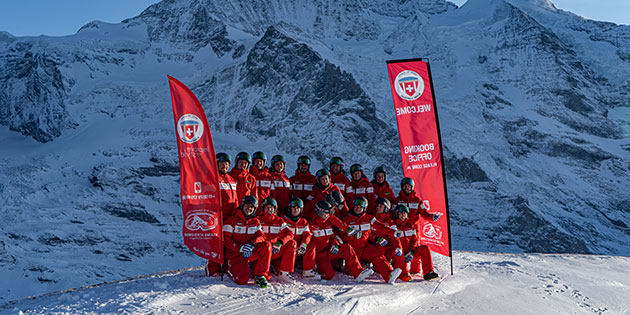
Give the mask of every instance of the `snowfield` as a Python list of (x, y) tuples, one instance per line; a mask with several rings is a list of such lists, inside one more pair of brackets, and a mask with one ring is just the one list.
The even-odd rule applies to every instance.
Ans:
[(431, 281), (416, 280), (411, 283), (384, 284), (379, 277), (373, 275), (362, 284), (357, 284), (347, 275), (337, 274), (332, 281), (300, 281), (293, 285), (281, 284), (271, 281), (272, 288), (260, 289), (251, 282), (246, 286), (237, 286), (226, 276), (222, 282), (219, 278), (207, 278), (200, 267), (158, 275), (154, 275), (62, 293), (58, 292), (10, 302), (0, 306), (0, 313), (19, 314), (250, 314), (254, 312), (268, 314), (308, 313), (327, 314), (546, 314), (630, 314), (630, 275), (627, 271), (630, 267), (629, 257), (546, 254), (503, 254), (456, 251), (454, 255), (454, 275), (449, 275), (449, 257), (433, 255), (441, 278)]

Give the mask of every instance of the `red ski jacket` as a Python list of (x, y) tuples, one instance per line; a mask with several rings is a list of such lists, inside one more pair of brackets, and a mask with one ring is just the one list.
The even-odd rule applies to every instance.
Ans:
[(375, 203), (375, 198), (374, 189), (372, 185), (366, 177), (362, 177), (358, 182), (353, 179), (347, 189), (348, 200), (348, 204), (352, 205), (356, 197), (363, 196), (368, 200), (368, 207), (366, 210), (367, 214), (373, 214), (374, 207)]
[(380, 233), (392, 236), (393, 237), (395, 230), (390, 229), (388, 226), (377, 220), (371, 215), (365, 213), (359, 217), (352, 214), (345, 216), (342, 221), (349, 226), (359, 231), (355, 236), (349, 236), (346, 234), (342, 234), (342, 238), (344, 242), (350, 244), (357, 253), (362, 253), (369, 240), (372, 229), (374, 229)]
[(258, 218), (246, 219), (240, 210), (237, 210), (234, 215), (228, 218), (223, 225), (223, 240), (226, 251), (226, 258), (231, 259), (240, 255), (240, 247), (245, 244), (250, 243), (255, 243), (265, 242), (265, 236), (262, 230), (262, 227)]
[(259, 200), (259, 202), (266, 198), (271, 196), (272, 177), (267, 166), (260, 170), (254, 166), (253, 166), (249, 168), (249, 173), (255, 177), (256, 181), (257, 193), (257, 197)]
[(309, 172), (301, 173), (297, 169), (295, 175), (290, 178), (292, 192), (292, 196), (302, 199), (304, 202), (306, 199), (311, 193), (316, 182), (316, 177)]
[(275, 214), (271, 215), (263, 212), (258, 217), (261, 222), (262, 229), (265, 234), (265, 238), (273, 245), (279, 240), (284, 244), (285, 244), (294, 237), (293, 233), (289, 227), (282, 218)]
[(239, 202), (246, 196), (249, 195), (256, 196), (254, 197), (258, 198), (257, 192), (256, 179), (253, 175), (250, 174), (248, 170), (240, 170), (234, 167), (229, 173), (237, 182), (237, 195)]
[(389, 213), (382, 213), (380, 214), (375, 214), (374, 217), (380, 222), (389, 228), (391, 231), (386, 231), (378, 230), (372, 227), (372, 232), (370, 236), (370, 241), (376, 244), (376, 238), (379, 237), (386, 239), (388, 243), (400, 248), (400, 241), (392, 235), (397, 230), (397, 226), (394, 220), (390, 218)]
[(396, 197), (393, 190), (390, 186), (388, 182), (386, 181), (381, 185), (380, 185), (374, 180), (371, 182), (374, 188), (374, 193), (377, 198), (380, 197), (384, 198), (392, 202), (394, 201)]
[(399, 239), (403, 252), (406, 253), (412, 250), (416, 250), (420, 246), (418, 238), (418, 223), (414, 222), (410, 219), (403, 221), (397, 219), (395, 220), (397, 229), (403, 231), (404, 236)]
[(328, 220), (324, 220), (320, 217), (316, 216), (310, 221), (310, 227), (312, 235), (311, 239), (315, 247), (318, 254), (327, 251), (331, 245), (339, 245), (338, 241), (335, 239), (336, 233), (333, 224)]
[(331, 177), (331, 181), (334, 185), (338, 187), (339, 189), (343, 194), (345, 198), (348, 202), (352, 202), (353, 200), (349, 200), (349, 199), (347, 189), (350, 185), (350, 181), (346, 176), (344, 171), (340, 171), (339, 173), (335, 174), (331, 171), (330, 170)]
[(288, 205), (290, 201), (291, 195), (291, 184), (288, 177), (285, 174), (285, 172), (279, 173), (275, 171), (270, 171), (272, 182), (271, 191), (271, 195), (276, 201), (278, 205), (278, 209), (285, 209)]
[(409, 219), (413, 222), (417, 222), (419, 219), (419, 210), (421, 202), (422, 202), (420, 198), (416, 196), (415, 190), (408, 195), (407, 196), (402, 190), (392, 204), (397, 205), (404, 205), (408, 207), (410, 212), (409, 215)]
[(234, 214), (234, 212), (238, 205), (239, 201), (237, 195), (237, 182), (233, 177), (228, 174), (219, 174), (219, 178), (218, 176), (219, 183), (221, 203), (221, 209), (224, 223), (227, 218), (228, 218)]
[(294, 239), (299, 247), (303, 243), (310, 244), (312, 235), (310, 230), (308, 221), (304, 218), (300, 218), (297, 222), (285, 217), (284, 220), (287, 225), (294, 235)]

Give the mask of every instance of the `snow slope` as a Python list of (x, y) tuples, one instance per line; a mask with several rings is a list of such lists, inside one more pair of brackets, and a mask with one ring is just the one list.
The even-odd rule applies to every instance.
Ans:
[(293, 285), (273, 283), (271, 289), (260, 289), (252, 283), (246, 286), (236, 286), (227, 276), (222, 283), (218, 278), (206, 278), (199, 269), (157, 275), (63, 293), (53, 293), (30, 299), (25, 299), (1, 305), (0, 313), (29, 314), (248, 314), (254, 313), (275, 314), (299, 313), (330, 314), (532, 314), (630, 314), (630, 275), (626, 272), (630, 266), (630, 258), (609, 256), (522, 254), (499, 254), (472, 252), (454, 252), (454, 276), (448, 273), (448, 259), (436, 256), (441, 279), (432, 281), (417, 280), (411, 283), (397, 283), (393, 286), (382, 283), (374, 274), (363, 284), (356, 285), (347, 275), (339, 274), (327, 282), (301, 281)]

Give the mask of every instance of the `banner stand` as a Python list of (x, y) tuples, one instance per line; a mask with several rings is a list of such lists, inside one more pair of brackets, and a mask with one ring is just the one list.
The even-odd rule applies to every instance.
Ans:
[[(446, 216), (446, 227), (435, 218), (432, 223), (430, 219), (423, 219), (421, 230), (423, 241), (427, 241), (431, 250), (450, 257), (450, 269), (453, 276), (453, 265), (449, 209), (443, 149), (433, 82), (428, 58), (412, 58), (414, 59), (386, 60), (398, 126), (404, 177), (410, 177), (417, 181), (422, 190), (421, 203), (426, 202), (426, 211), (430, 214), (442, 214)], [(440, 228), (446, 228), (448, 240), (444, 240)], [(436, 142), (439, 152), (439, 166), (434, 147)], [(448, 241), (448, 249), (444, 245), (444, 241)], [(441, 172), (435, 169), (436, 165), (441, 168)], [(444, 188), (435, 185), (440, 182)], [(431, 107), (435, 113), (430, 115)], [(431, 96), (426, 95), (430, 90)], [(425, 88), (428, 83), (430, 89)]]

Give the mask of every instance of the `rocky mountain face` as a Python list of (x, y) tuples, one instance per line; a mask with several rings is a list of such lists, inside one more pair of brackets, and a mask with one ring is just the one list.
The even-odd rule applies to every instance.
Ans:
[(396, 125), (385, 60), (418, 57), (430, 58), (444, 146), (454, 249), (488, 251), (587, 253), (630, 255), (630, 199), (627, 195), (630, 171), (630, 56), (630, 27), (587, 20), (555, 8), (548, 0), (470, 0), (461, 8), (442, 0), (402, 1), (258, 1), (164, 0), (146, 9), (142, 14), (117, 24), (93, 22), (82, 27), (77, 34), (64, 37), (16, 37), (0, 32), (0, 172), (0, 275), (20, 285), (2, 287), (0, 302), (43, 292), (201, 263), (182, 245), (177, 156), (166, 73), (175, 76), (189, 86), (200, 99), (210, 122), (217, 152), (262, 151), (293, 156), (309, 153), (320, 167), (333, 155), (344, 156), (347, 165), (359, 162), (369, 169), (386, 164), (390, 182), (397, 191), (401, 173)]

